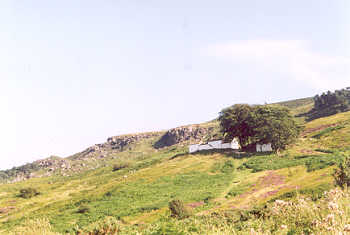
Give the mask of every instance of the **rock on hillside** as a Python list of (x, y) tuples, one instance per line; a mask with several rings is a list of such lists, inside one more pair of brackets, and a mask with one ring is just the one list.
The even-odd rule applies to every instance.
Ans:
[(148, 133), (144, 133), (132, 135), (126, 135), (110, 137), (107, 139), (107, 143), (111, 146), (112, 146), (112, 149), (117, 149), (122, 150), (127, 146), (134, 143), (144, 139), (146, 139), (160, 135), (157, 133), (150, 132)]
[(115, 153), (126, 150), (131, 144), (134, 144), (140, 141), (154, 137), (160, 136), (162, 132), (148, 132), (146, 133), (132, 134), (116, 136), (111, 137), (107, 138), (107, 142), (101, 144), (97, 144), (86, 149), (85, 150), (70, 157), (69, 158), (74, 160), (79, 159), (93, 158), (95, 157), (102, 158), (108, 154)]
[(197, 143), (201, 142), (202, 141), (215, 135), (215, 128), (213, 127), (202, 127), (199, 125), (191, 125), (189, 126), (184, 126), (171, 129), (166, 132), (154, 145), (155, 148), (161, 148), (174, 145), (182, 142), (186, 142), (191, 141)]

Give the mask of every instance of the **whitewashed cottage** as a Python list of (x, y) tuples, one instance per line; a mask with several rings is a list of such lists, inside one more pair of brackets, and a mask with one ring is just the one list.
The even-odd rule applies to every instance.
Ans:
[(271, 143), (266, 143), (268, 144), (256, 144), (256, 152), (268, 152), (273, 151)]
[(240, 147), (238, 141), (235, 139), (233, 139), (232, 142), (228, 143), (223, 143), (223, 141), (221, 140), (217, 140), (211, 141), (206, 144), (198, 144), (190, 145), (189, 148), (189, 152), (192, 153), (199, 151), (205, 150), (222, 149), (237, 149), (237, 151)]

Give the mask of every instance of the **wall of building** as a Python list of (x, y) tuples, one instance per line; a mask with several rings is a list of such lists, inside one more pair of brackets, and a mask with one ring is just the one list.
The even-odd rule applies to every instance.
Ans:
[(222, 140), (212, 141), (211, 141), (206, 144), (198, 144), (190, 145), (189, 148), (189, 152), (191, 153), (203, 150), (222, 149), (239, 149), (239, 145), (237, 141), (235, 139), (230, 143), (223, 143)]
[(267, 143), (269, 144), (257, 144), (256, 147), (256, 151), (259, 152), (266, 152), (273, 151), (271, 144), (272, 143)]

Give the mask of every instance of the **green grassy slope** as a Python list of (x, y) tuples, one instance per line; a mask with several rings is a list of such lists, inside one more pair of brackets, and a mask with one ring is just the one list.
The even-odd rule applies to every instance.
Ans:
[[(158, 137), (149, 138), (134, 144), (130, 150), (119, 152), (103, 161), (100, 168), (89, 170), (64, 177), (55, 175), (49, 177), (35, 178), (21, 182), (0, 185), (0, 231), (6, 233), (25, 223), (27, 219), (46, 218), (50, 221), (53, 230), (62, 233), (73, 233), (77, 228), (86, 229), (109, 216), (117, 218), (126, 226), (137, 226), (144, 223), (156, 223), (169, 215), (167, 207), (169, 201), (175, 198), (180, 198), (189, 206), (193, 208), (193, 213), (200, 217), (215, 212), (248, 209), (255, 205), (260, 205), (272, 199), (288, 197), (297, 191), (317, 198), (321, 191), (333, 187), (331, 174), (334, 166), (346, 155), (350, 154), (350, 112), (348, 112), (308, 122), (304, 132), (297, 143), (279, 156), (272, 154), (239, 154), (229, 151), (210, 151), (188, 155), (186, 143), (155, 150), (152, 146)], [(18, 198), (19, 189), (31, 187), (38, 189), (42, 194), (29, 199)], [(126, 163), (127, 167), (113, 172), (112, 165)]]

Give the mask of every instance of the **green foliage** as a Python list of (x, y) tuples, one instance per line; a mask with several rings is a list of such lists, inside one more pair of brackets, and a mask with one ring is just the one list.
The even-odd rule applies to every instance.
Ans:
[(333, 153), (335, 152), (332, 150), (326, 149), (322, 149), (319, 148), (315, 149), (315, 151), (325, 153), (330, 153), (328, 154)]
[(327, 128), (323, 130), (312, 136), (310, 137), (314, 138), (319, 139), (323, 136), (327, 134), (336, 130), (337, 130), (341, 129), (345, 127), (344, 125), (337, 125), (339, 126), (331, 127)]
[[(140, 178), (121, 184), (117, 183), (106, 192), (99, 194), (94, 188), (74, 196), (76, 202), (69, 201), (62, 205), (56, 203), (40, 209), (37, 213), (46, 213), (46, 211), (52, 211), (50, 220), (59, 232), (72, 232), (74, 227), (70, 221), (76, 221), (76, 225), (83, 228), (96, 221), (106, 216), (112, 216), (116, 218), (122, 218), (126, 216), (135, 216), (158, 209), (167, 207), (169, 201), (174, 198), (180, 198), (185, 201), (192, 202), (199, 202), (204, 200), (209, 197), (215, 198), (221, 192), (229, 185), (233, 178), (233, 174), (218, 173), (213, 175), (205, 172), (190, 171), (185, 173), (179, 173), (175, 175), (162, 176), (149, 182), (146, 179)], [(76, 213), (78, 209), (88, 203), (90, 208), (90, 212), (84, 214)], [(118, 172), (111, 174), (111, 178), (114, 182), (118, 181), (115, 176)], [(101, 182), (107, 183), (108, 178), (102, 178)], [(161, 171), (160, 174), (165, 174)]]
[(266, 155), (264, 156), (258, 156), (250, 158), (249, 160), (242, 164), (239, 168), (240, 169), (248, 168), (253, 170), (253, 172), (257, 172), (267, 170), (273, 170), (301, 165), (305, 165), (308, 172), (316, 170), (325, 168), (337, 164), (344, 158), (340, 155), (305, 155), (294, 157), (280, 157), (273, 155)]
[(81, 206), (77, 211), (77, 213), (85, 214), (86, 213), (90, 212), (90, 208), (87, 206)]
[(335, 182), (336, 185), (342, 187), (340, 188), (349, 187), (350, 185), (350, 157), (346, 157), (343, 162), (340, 163), (337, 170), (336, 168), (333, 175)]
[(113, 165), (113, 169), (111, 170), (116, 171), (126, 168), (127, 168), (131, 165), (130, 164), (126, 162), (120, 162), (122, 163), (117, 163)]
[(308, 117), (308, 120), (312, 120), (317, 118), (324, 117), (336, 114), (341, 112), (345, 112), (350, 110), (350, 89), (343, 89), (341, 90), (337, 90), (333, 92), (328, 91), (327, 93), (323, 93), (322, 95), (316, 95), (314, 98), (314, 102), (315, 104), (313, 109), (305, 115)]
[(231, 140), (236, 137), (238, 138), (239, 142), (242, 147), (247, 146), (250, 142), (250, 138), (254, 135), (254, 131), (252, 127), (253, 120), (252, 119), (253, 107), (247, 104), (237, 104), (233, 106), (225, 109), (221, 111), (219, 116), (220, 126), (225, 138)]
[(40, 169), (40, 168), (37, 164), (33, 163), (29, 163), (18, 167), (13, 167), (12, 169), (4, 170), (0, 171), (0, 181), (4, 181), (12, 178), (19, 174), (29, 174)]
[(26, 199), (31, 198), (40, 194), (40, 192), (38, 192), (38, 190), (34, 188), (28, 187), (29, 188), (24, 188), (20, 190), (20, 192), (18, 196)]
[(169, 209), (171, 213), (171, 216), (175, 218), (182, 219), (186, 218), (190, 216), (190, 212), (189, 211), (185, 206), (182, 200), (176, 199), (175, 199), (169, 202)]
[(307, 159), (305, 163), (306, 168), (307, 166), (307, 171), (309, 172), (325, 168), (331, 166), (335, 165), (341, 161), (343, 157), (338, 155), (334, 155), (336, 156), (313, 156)]
[(330, 190), (332, 187), (332, 185), (328, 184), (321, 184), (313, 187), (309, 187), (301, 189), (300, 190), (287, 192), (281, 195), (270, 200), (269, 201), (269, 202), (273, 202), (277, 200), (291, 199), (301, 195), (307, 196), (309, 198), (314, 201), (316, 201), (320, 199), (324, 196), (324, 192)]
[(254, 128), (256, 133), (254, 142), (265, 143), (271, 143), (274, 150), (278, 151), (286, 148), (287, 145), (294, 143), (297, 139), (301, 131), (302, 127), (298, 125), (294, 119), (291, 115), (289, 110), (285, 108), (280, 107), (264, 106), (256, 106), (254, 116)]
[(313, 98), (309, 97), (311, 98), (304, 98), (293, 100), (281, 102), (275, 103), (277, 104), (288, 108), (291, 109), (299, 108), (299, 107), (311, 104), (313, 104)]
[(162, 223), (160, 227), (153, 232), (150, 233), (150, 235), (169, 235), (167, 234), (176, 235), (185, 235), (186, 233), (182, 231), (182, 229), (177, 226), (173, 223)]
[(257, 172), (267, 170), (273, 170), (290, 167), (301, 165), (303, 165), (305, 161), (299, 161), (294, 158), (288, 157), (278, 157), (275, 155), (270, 154), (272, 155), (256, 156), (251, 158), (240, 166), (239, 169), (245, 169), (243, 168), (252, 169), (253, 172)]
[(243, 185), (241, 184), (234, 187), (228, 192), (227, 197), (234, 197), (242, 194), (248, 190), (249, 189), (251, 185), (249, 184), (247, 184)]
[(285, 148), (286, 146), (295, 142), (301, 130), (301, 128), (293, 118), (287, 108), (276, 106), (264, 106), (260, 105), (252, 106), (244, 104), (238, 104), (225, 109), (220, 112), (219, 120), (222, 131), (224, 134), (225, 138), (230, 140), (236, 137), (238, 138), (240, 143), (243, 148), (247, 148), (250, 144), (261, 143), (271, 143), (274, 150), (278, 151)]
[(211, 172), (216, 173), (216, 172), (227, 173), (232, 173), (234, 170), (235, 169), (233, 160), (231, 159), (230, 159), (223, 162), (216, 162), (211, 169)]
[(223, 167), (221, 168), (221, 172), (224, 173), (232, 173), (234, 170), (234, 164), (233, 160), (226, 160), (224, 163)]

